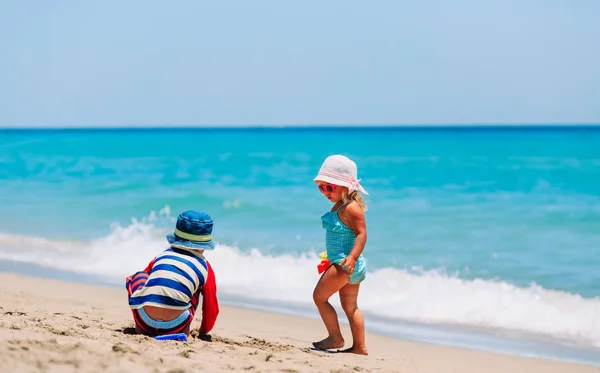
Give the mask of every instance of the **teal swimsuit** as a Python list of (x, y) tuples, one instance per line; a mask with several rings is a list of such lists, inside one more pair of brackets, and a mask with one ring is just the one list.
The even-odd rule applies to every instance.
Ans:
[[(333, 264), (339, 264), (344, 258), (348, 256), (353, 248), (356, 238), (355, 233), (338, 218), (338, 210), (348, 203), (344, 203), (335, 210), (328, 212), (322, 216), (322, 226), (326, 231), (326, 243), (327, 259)], [(366, 265), (362, 253), (356, 261), (355, 269), (350, 276), (350, 284), (357, 284), (364, 280), (366, 276)]]

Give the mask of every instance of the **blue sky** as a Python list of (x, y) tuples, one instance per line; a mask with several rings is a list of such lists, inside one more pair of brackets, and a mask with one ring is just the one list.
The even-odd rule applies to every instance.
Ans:
[(600, 0), (518, 0), (392, 1), (231, 1), (213, 2), (189, 1), (5, 1), (0, 3), (0, 127), (39, 126), (108, 126), (366, 124), (483, 124), (600, 123)]

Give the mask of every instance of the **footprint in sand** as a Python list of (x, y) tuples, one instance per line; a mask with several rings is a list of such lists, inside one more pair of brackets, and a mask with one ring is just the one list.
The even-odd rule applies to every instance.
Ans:
[(190, 358), (191, 354), (195, 352), (196, 351), (189, 349), (191, 350), (184, 350), (177, 355), (185, 358)]
[(139, 355), (139, 352), (128, 346), (123, 343), (120, 342), (112, 346), (112, 348), (113, 352), (122, 353), (130, 353)]
[(48, 363), (52, 364), (61, 365), (72, 365), (76, 368), (79, 368), (80, 364), (80, 361), (76, 359), (54, 359), (52, 358), (48, 360)]
[(71, 336), (74, 334), (69, 330), (64, 330), (58, 329), (50, 325), (44, 325), (41, 327), (52, 333), (56, 335), (67, 336)]
[(234, 345), (242, 347), (253, 347), (272, 352), (283, 352), (298, 349), (294, 346), (290, 345), (285, 345), (271, 342), (261, 339), (250, 336), (245, 336), (250, 340), (244, 341), (238, 341), (231, 339), (217, 336), (213, 336), (213, 341), (218, 343), (222, 343), (230, 345)]
[(16, 316), (23, 316), (28, 315), (24, 312), (18, 311), (9, 311), (4, 313), (5, 315)]

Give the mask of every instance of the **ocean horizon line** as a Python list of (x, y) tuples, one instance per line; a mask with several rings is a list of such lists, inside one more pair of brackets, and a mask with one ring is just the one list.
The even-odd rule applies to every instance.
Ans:
[(329, 124), (325, 125), (316, 124), (272, 125), (178, 125), (171, 126), (165, 125), (123, 126), (40, 126), (0, 127), (0, 132), (116, 132), (141, 131), (154, 132), (177, 131), (229, 131), (244, 130), (280, 131), (291, 130), (295, 131), (348, 130), (368, 130), (372, 131), (391, 130), (425, 131), (438, 130), (455, 130), (459, 131), (470, 130), (584, 130), (600, 130), (600, 123), (594, 124), (587, 124), (420, 124), (416, 125), (400, 124), (381, 125), (355, 124), (350, 125), (340, 124), (333, 125)]

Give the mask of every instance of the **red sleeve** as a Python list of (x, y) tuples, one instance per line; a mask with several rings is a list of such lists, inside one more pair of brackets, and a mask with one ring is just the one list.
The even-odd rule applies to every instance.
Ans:
[(155, 262), (156, 258), (154, 258), (143, 271), (149, 273), (150, 273), (152, 269)]
[(208, 268), (206, 281), (201, 291), (203, 297), (202, 312), (202, 321), (200, 329), (200, 333), (208, 334), (214, 326), (219, 312), (219, 308), (217, 296), (216, 279), (213, 271), (208, 261), (206, 261), (207, 267)]

